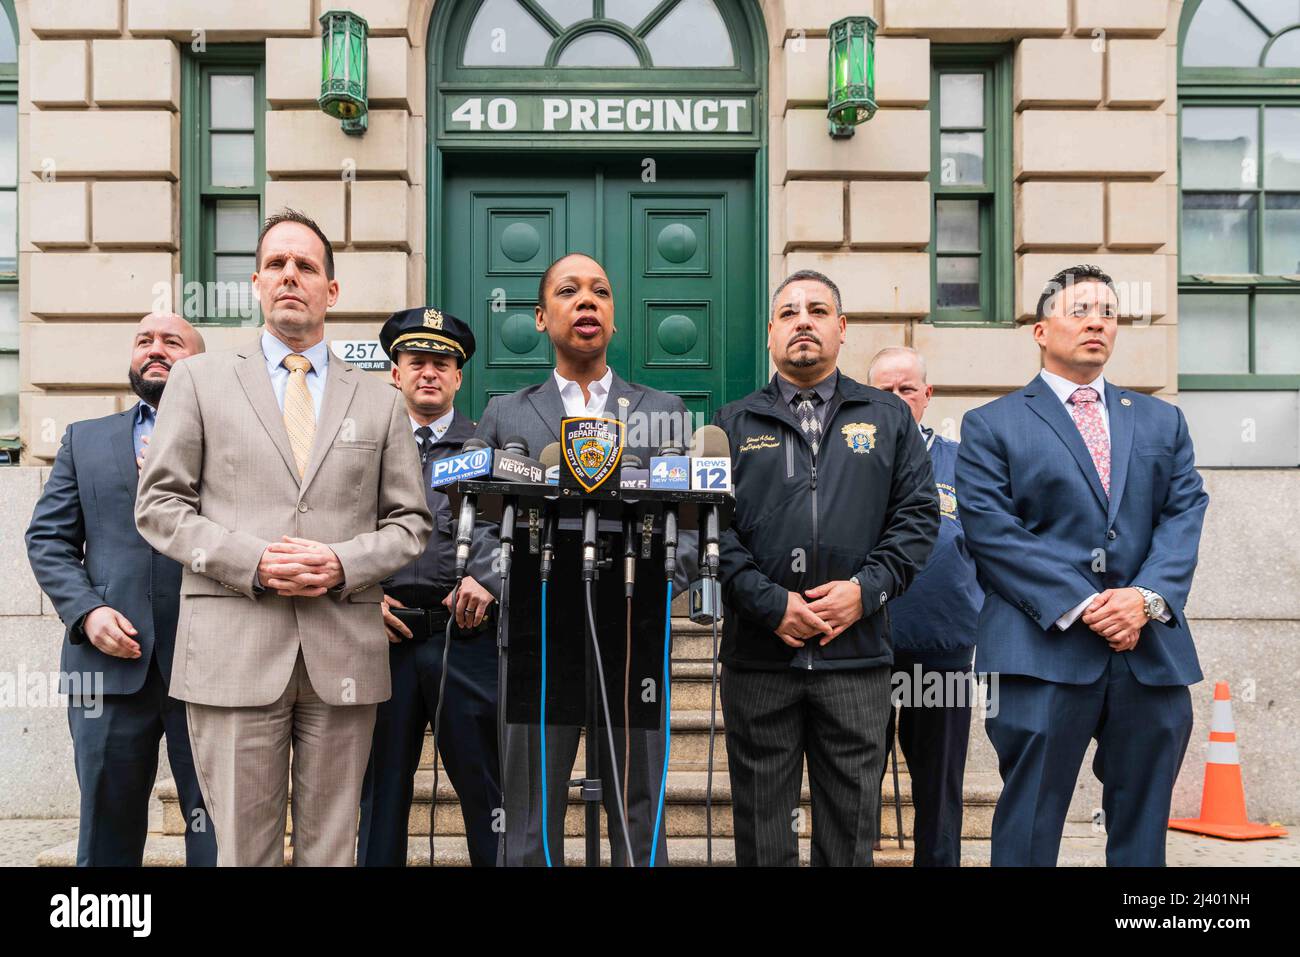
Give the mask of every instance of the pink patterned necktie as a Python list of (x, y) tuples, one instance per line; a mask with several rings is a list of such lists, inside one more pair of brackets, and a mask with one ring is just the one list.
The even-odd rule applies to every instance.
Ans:
[(1090, 387), (1080, 387), (1073, 392), (1068, 401), (1073, 419), (1090, 454), (1105, 492), (1109, 497), (1111, 454), (1110, 441), (1102, 415), (1098, 391)]

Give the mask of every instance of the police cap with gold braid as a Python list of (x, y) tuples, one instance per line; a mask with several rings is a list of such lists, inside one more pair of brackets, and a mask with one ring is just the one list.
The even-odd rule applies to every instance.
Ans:
[(476, 345), (474, 335), (466, 323), (452, 315), (432, 307), (421, 307), (396, 312), (386, 321), (379, 334), (381, 347), (392, 361), (396, 362), (396, 353), (402, 351), (420, 352), (451, 355), (457, 360), (458, 366), (462, 366), (473, 356)]

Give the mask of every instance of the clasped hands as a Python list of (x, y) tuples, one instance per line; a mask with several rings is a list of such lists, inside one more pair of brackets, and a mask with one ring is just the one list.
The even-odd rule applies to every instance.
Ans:
[(343, 569), (337, 556), (329, 546), (314, 540), (286, 536), (266, 547), (259, 561), (257, 572), (259, 582), (265, 587), (284, 597), (318, 597), (343, 582)]
[(1084, 611), (1080, 618), (1088, 627), (1107, 641), (1113, 650), (1119, 652), (1131, 650), (1135, 647), (1140, 637), (1142, 627), (1150, 620), (1146, 614), (1144, 596), (1137, 588), (1108, 589), (1098, 594)]
[(788, 592), (786, 611), (776, 631), (779, 638), (790, 647), (802, 648), (808, 639), (821, 635), (819, 645), (824, 646), (863, 617), (862, 590), (854, 581), (830, 581), (802, 593)]

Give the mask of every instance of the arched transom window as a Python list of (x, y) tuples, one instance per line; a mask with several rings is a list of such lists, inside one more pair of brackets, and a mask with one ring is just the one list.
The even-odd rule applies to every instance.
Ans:
[(1183, 66), (1193, 68), (1300, 68), (1300, 0), (1202, 0), (1186, 31), (1182, 53)]
[(463, 67), (632, 69), (643, 68), (731, 68), (737, 65), (737, 57), (727, 25), (714, 0), (483, 0), (471, 23), (458, 61)]

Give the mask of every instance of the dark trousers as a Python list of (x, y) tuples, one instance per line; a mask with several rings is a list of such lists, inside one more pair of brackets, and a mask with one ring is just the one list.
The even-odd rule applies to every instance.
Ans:
[[(505, 857), (506, 866), (545, 866), (546, 858), (542, 840), (541, 763), (540, 725), (510, 724), (507, 728), (507, 834)], [(630, 734), (631, 747), (628, 756), (628, 828), (635, 866), (648, 866), (663, 767), (665, 739), (663, 731), (632, 728)], [(564, 865), (564, 823), (570, 795), (569, 779), (585, 776), (585, 766), (574, 768), (580, 736), (578, 726), (546, 725), (547, 803), (547, 836), (552, 867)], [(615, 774), (622, 788), (624, 728), (614, 727), (615, 757), (611, 759), (604, 725), (598, 730), (599, 770), (613, 866), (626, 866), (627, 857), (613, 783)], [(666, 812), (656, 835), (655, 866), (667, 866)]]
[(803, 830), (801, 799), (802, 769), (806, 753), (812, 803), (812, 865), (817, 866), (870, 866), (878, 824), (881, 774), (885, 759), (884, 732), (889, 710), (890, 666), (884, 665), (870, 669), (813, 671), (793, 668), (774, 671), (722, 669), (721, 692), (732, 795), (736, 858), (740, 866), (798, 866), (798, 836)]
[(1056, 866), (1064, 823), (1081, 764), (1091, 738), (1098, 741), (1092, 770), (1103, 785), (1102, 807), (1107, 835), (1106, 857), (1108, 866), (1163, 866), (1172, 791), (1192, 731), (1191, 693), (1186, 686), (1145, 686), (1134, 678), (1125, 653), (1114, 653), (1100, 679), (1088, 685), (1067, 685), (1025, 676), (1001, 675), (985, 726), (998, 757), (1004, 787), (995, 811), (992, 832), (992, 865), (997, 866)]
[[(363, 783), (357, 857), (359, 866), (406, 866), (409, 816), (425, 731), (432, 723), (437, 705), (445, 637), (437, 633), (427, 641), (390, 644), (391, 698), (378, 706), (370, 760)], [(488, 628), (475, 638), (453, 639), (449, 654), (447, 683), (439, 733), (438, 751), (461, 806), (471, 863), (475, 866), (494, 866), (498, 839), (493, 813), (501, 806), (497, 737), (497, 649), (494, 629)]]
[(165, 735), (168, 757), (186, 824), (185, 841), (187, 866), (215, 866), (217, 853), (214, 828), (204, 804), (194, 769), (184, 703), (170, 697), (156, 657), (150, 661), (145, 684), (135, 694), (101, 696), (96, 700), (70, 696), (68, 711), (80, 797), (80, 815), (77, 866), (141, 866), (148, 829), (149, 801), (157, 773), (159, 742)]
[[(914, 867), (956, 867), (960, 865), (963, 806), (963, 781), (969, 740), (974, 686), (970, 679), (970, 666), (956, 671), (935, 671), (926, 667), (923, 659), (896, 651), (893, 671), (908, 676), (901, 687), (909, 690), (902, 700), (897, 719), (898, 738), (909, 772), (914, 812), (913, 835)], [(916, 683), (916, 666), (921, 665), (922, 682), (932, 674), (940, 701), (931, 703), (925, 695), (925, 685)], [(895, 711), (891, 707), (885, 735), (885, 748), (891, 747), (895, 730)]]

